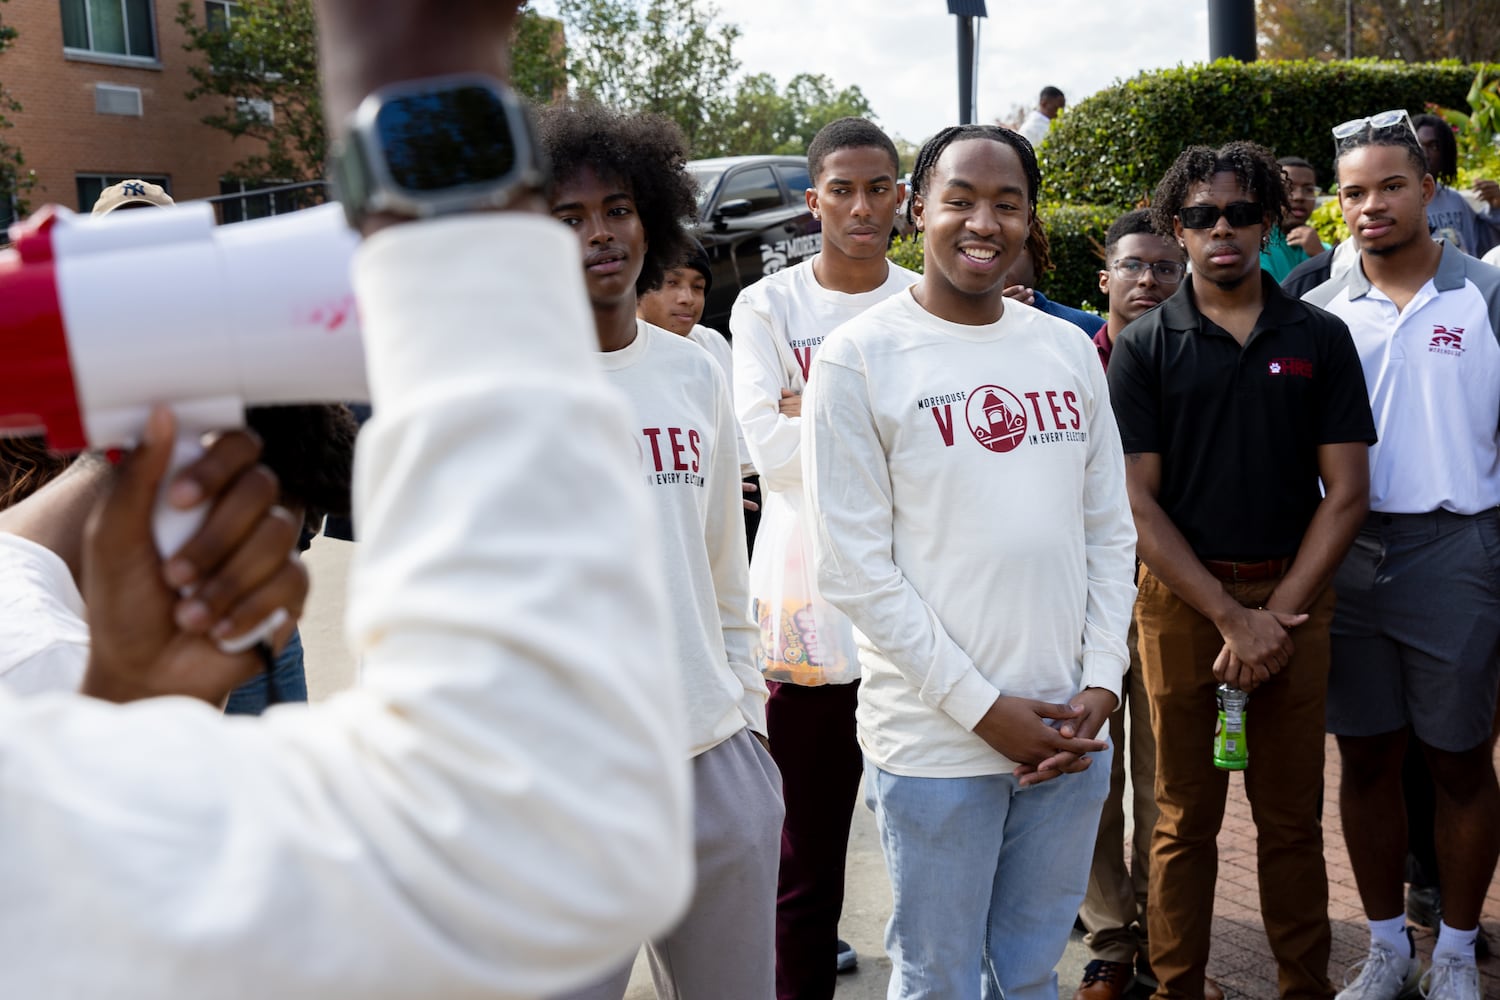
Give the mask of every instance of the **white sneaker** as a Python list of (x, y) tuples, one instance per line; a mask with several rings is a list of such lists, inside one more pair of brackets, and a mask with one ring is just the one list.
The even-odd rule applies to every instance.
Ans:
[(1384, 943), (1373, 942), (1367, 957), (1351, 966), (1345, 977), (1345, 988), (1337, 994), (1335, 1000), (1396, 1000), (1416, 995), (1422, 975), (1422, 968), (1420, 959), (1399, 954)]
[(1437, 960), (1420, 981), (1421, 996), (1430, 1000), (1481, 1000), (1479, 972), (1474, 960), (1451, 955)]

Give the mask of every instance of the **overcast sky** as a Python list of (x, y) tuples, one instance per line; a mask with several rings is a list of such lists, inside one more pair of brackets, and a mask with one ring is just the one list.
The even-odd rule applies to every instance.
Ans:
[[(822, 72), (840, 86), (859, 85), (886, 131), (917, 143), (958, 118), (956, 19), (947, 13), (947, 0), (717, 0), (721, 20), (738, 24), (742, 33), (735, 50), (744, 72), (769, 72), (783, 85), (798, 72)], [(1205, 61), (1208, 53), (1207, 0), (988, 0), (989, 17), (980, 21), (978, 111), (980, 122), (1006, 116), (1017, 103), (1032, 106), (1042, 85), (1058, 85), (1072, 102), (1141, 70)], [(538, 0), (538, 9), (556, 11), (552, 0)]]

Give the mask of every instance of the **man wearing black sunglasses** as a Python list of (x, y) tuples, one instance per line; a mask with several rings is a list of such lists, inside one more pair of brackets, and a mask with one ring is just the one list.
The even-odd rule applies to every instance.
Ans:
[(1244, 780), (1257, 828), (1258, 875), (1264, 923), (1278, 966), (1282, 998), (1330, 998), (1328, 894), (1318, 807), (1324, 759), (1323, 723), (1333, 596), (1327, 584), (1368, 510), (1367, 446), (1376, 437), (1357, 355), (1344, 323), (1283, 293), (1259, 264), (1259, 251), (1286, 204), (1285, 174), (1267, 149), (1238, 141), (1218, 149), (1191, 147), (1179, 157), (1155, 191), (1152, 222), (1186, 250), (1193, 270), (1173, 296), (1119, 333), (1109, 367), (1110, 388), (1126, 454), (1127, 483), (1138, 532), (1139, 594), (1134, 617), (1157, 745), (1157, 798), (1160, 811), (1150, 854), (1148, 937), (1159, 1000), (1203, 997), (1217, 865), (1216, 840), (1222, 820), (1229, 775), (1213, 762), (1215, 692), (1220, 682), (1254, 693), (1246, 722), (1251, 758)]

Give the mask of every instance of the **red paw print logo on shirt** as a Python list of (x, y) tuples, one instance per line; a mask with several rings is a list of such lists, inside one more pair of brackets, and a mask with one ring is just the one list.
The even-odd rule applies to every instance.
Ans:
[(991, 384), (977, 387), (969, 396), (966, 411), (966, 419), (975, 438), (981, 445), (994, 452), (1003, 453), (1013, 450), (1023, 441), (1027, 428), (1026, 412), (1020, 400), (1006, 389)]

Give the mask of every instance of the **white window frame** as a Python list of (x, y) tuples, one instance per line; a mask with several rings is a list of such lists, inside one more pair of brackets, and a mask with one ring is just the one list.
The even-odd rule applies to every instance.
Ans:
[(85, 30), (88, 37), (88, 48), (80, 48), (64, 45), (65, 57), (123, 65), (160, 67), (160, 41), (154, 17), (155, 9), (154, 0), (149, 0), (148, 5), (153, 54), (148, 56), (102, 51), (94, 46), (91, 6), (96, 3), (114, 3), (120, 6), (127, 45), (130, 34), (129, 9), (125, 0), (74, 0), (83, 5)]
[(208, 20), (208, 10), (217, 8), (223, 15), (224, 24), (227, 28), (232, 24), (234, 17), (239, 16), (239, 10), (242, 4), (237, 0), (204, 0), (205, 16), (205, 24)]

